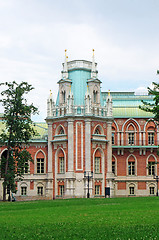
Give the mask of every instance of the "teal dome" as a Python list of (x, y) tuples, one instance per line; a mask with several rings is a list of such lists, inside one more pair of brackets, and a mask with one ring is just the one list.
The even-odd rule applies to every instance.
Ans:
[(78, 69), (74, 69), (76, 70), (72, 70), (68, 71), (68, 75), (70, 80), (72, 81), (72, 85), (71, 90), (73, 94), (74, 98), (74, 104), (77, 105), (84, 105), (84, 102), (85, 94), (87, 90), (87, 82), (91, 77), (91, 72), (90, 70)]

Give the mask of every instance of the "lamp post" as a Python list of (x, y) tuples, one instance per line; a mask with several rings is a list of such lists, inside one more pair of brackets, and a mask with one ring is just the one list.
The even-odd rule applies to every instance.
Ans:
[(154, 174), (154, 178), (156, 181), (157, 185), (157, 189), (156, 196), (158, 196), (158, 186), (159, 176), (155, 175)]
[(91, 178), (93, 178), (93, 171), (89, 172), (84, 171), (84, 179), (85, 177), (88, 181), (88, 187), (87, 198), (91, 197), (90, 196), (89, 191), (89, 183)]

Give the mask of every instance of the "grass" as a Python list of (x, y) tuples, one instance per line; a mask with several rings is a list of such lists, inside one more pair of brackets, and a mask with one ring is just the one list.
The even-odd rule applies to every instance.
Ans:
[(159, 198), (155, 197), (145, 197), (141, 198), (125, 198), (103, 199), (71, 199), (65, 200), (43, 201), (3, 203), (2, 201), (0, 204), (0, 240), (7, 239), (25, 239), (29, 240), (34, 239), (38, 240), (53, 239), (99, 239), (150, 239), (159, 239)]

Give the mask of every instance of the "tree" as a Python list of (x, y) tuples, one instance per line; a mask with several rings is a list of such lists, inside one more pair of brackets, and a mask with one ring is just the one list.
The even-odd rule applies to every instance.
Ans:
[(143, 105), (144, 106), (139, 106), (139, 108), (147, 112), (149, 112), (153, 113), (154, 117), (152, 118), (156, 121), (159, 122), (159, 84), (158, 84), (154, 82), (153, 83), (153, 87), (154, 85), (153, 89), (152, 89), (148, 87), (148, 91), (149, 95), (153, 95), (154, 96), (153, 101), (153, 103), (149, 103), (145, 101), (142, 101)]
[(4, 108), (4, 112), (3, 121), (5, 125), (5, 128), (0, 135), (0, 141), (1, 145), (6, 146), (7, 150), (7, 154), (6, 157), (2, 157), (1, 162), (1, 176), (3, 179), (3, 201), (6, 201), (6, 190), (16, 192), (16, 181), (20, 181), (23, 177), (25, 171), (28, 166), (28, 162), (33, 160), (30, 153), (26, 150), (26, 144), (28, 144), (31, 137), (35, 135), (36, 133), (34, 129), (33, 123), (31, 119), (31, 115), (38, 113), (38, 109), (31, 104), (29, 105), (25, 99), (25, 95), (29, 93), (34, 88), (26, 82), (22, 82), (18, 85), (15, 81), (11, 82), (1, 83), (0, 86), (4, 86), (6, 89), (1, 92), (2, 98), (0, 101)]

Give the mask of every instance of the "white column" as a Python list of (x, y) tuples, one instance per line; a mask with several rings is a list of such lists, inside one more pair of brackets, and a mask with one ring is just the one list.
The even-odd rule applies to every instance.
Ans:
[(107, 125), (107, 138), (108, 142), (107, 147), (107, 170), (110, 174), (112, 171), (112, 122), (108, 122)]
[(73, 183), (75, 179), (74, 168), (74, 123), (72, 118), (69, 118), (68, 121), (68, 170), (65, 175), (66, 179), (66, 190), (65, 194), (66, 198), (69, 197), (74, 197), (74, 190)]
[(53, 196), (53, 179), (52, 164), (52, 142), (51, 144), (52, 136), (52, 123), (48, 123), (48, 171), (47, 176), (46, 191), (46, 197), (51, 198), (52, 200)]
[(107, 147), (107, 173), (106, 175), (107, 187), (110, 187), (110, 195), (111, 197), (114, 196), (114, 191), (113, 182), (114, 174), (112, 172), (112, 121), (108, 121), (107, 124), (107, 138), (108, 142)]
[(85, 171), (91, 171), (91, 121), (88, 119), (86, 119), (85, 122)]

